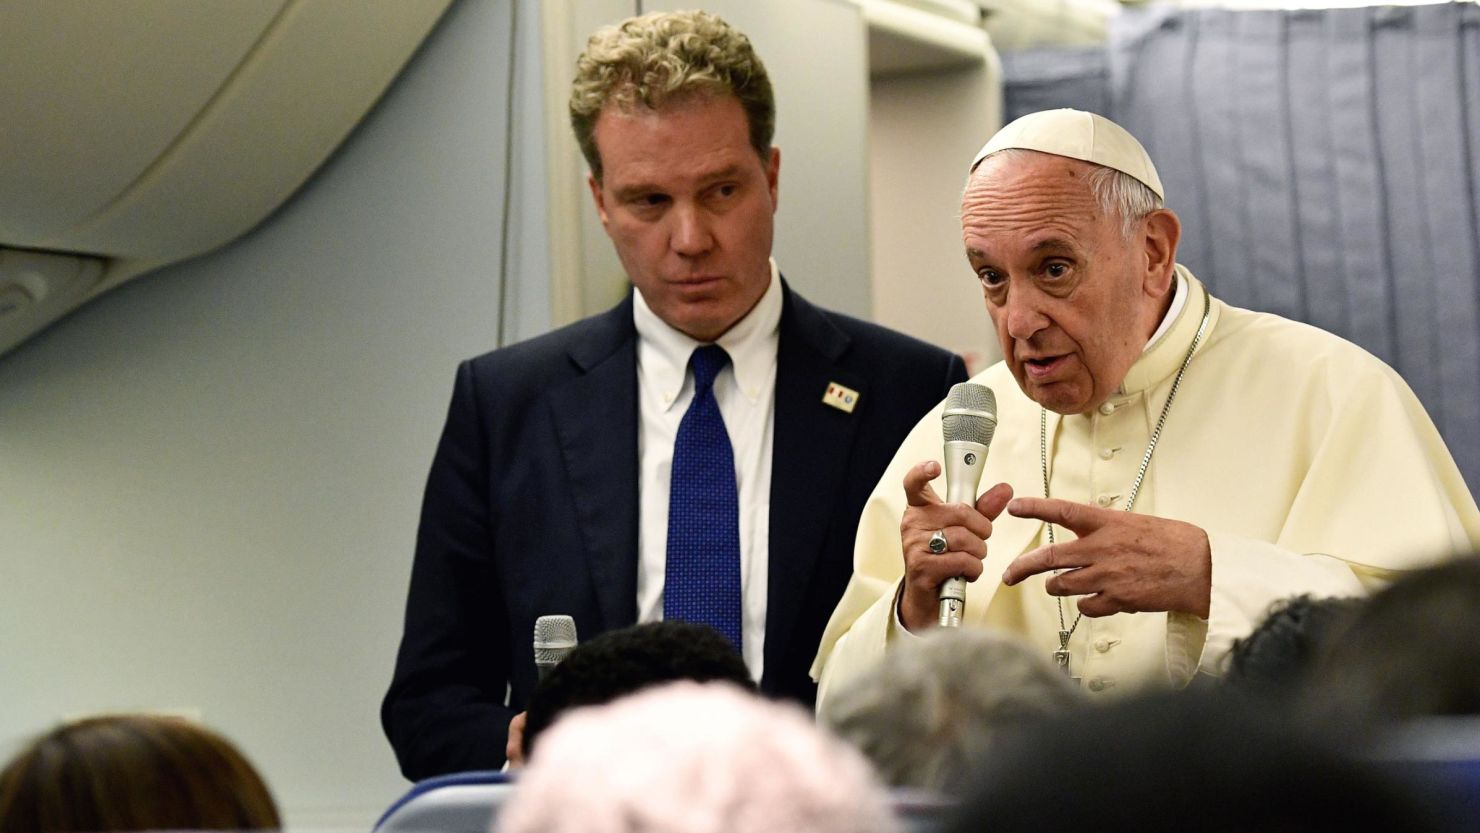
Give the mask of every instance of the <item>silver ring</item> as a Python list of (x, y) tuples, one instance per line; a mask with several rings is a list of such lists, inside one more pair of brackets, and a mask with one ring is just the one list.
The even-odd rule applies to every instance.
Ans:
[(936, 554), (940, 554), (946, 551), (948, 544), (943, 529), (939, 529), (933, 533), (928, 542), (928, 548), (931, 553)]

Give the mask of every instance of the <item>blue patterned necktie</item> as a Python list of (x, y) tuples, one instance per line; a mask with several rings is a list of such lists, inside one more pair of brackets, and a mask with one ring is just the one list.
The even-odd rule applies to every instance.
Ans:
[(697, 348), (689, 359), (695, 382), (693, 399), (679, 426), (674, 447), (670, 489), (664, 593), (664, 618), (710, 625), (725, 635), (739, 651), (742, 644), (739, 521), (738, 495), (733, 450), (712, 388), (716, 377), (731, 359), (718, 344)]

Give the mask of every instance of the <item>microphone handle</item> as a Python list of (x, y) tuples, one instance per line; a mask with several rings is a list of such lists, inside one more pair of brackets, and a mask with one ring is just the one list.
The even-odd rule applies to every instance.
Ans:
[(965, 606), (966, 581), (964, 577), (953, 577), (942, 583), (939, 592), (939, 626), (947, 628), (960, 628)]
[[(974, 504), (987, 454), (987, 445), (980, 443), (965, 441), (953, 441), (945, 443), (946, 502)], [(965, 608), (966, 578), (957, 576), (946, 580), (939, 588), (939, 623), (940, 627), (955, 628), (960, 627)]]

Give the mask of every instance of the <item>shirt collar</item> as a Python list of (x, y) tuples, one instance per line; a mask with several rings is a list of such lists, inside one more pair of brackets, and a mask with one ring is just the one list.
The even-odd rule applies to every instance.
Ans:
[(1172, 324), (1181, 312), (1186, 303), (1188, 293), (1185, 279), (1180, 272), (1174, 273), (1173, 297), (1167, 312), (1147, 343), (1145, 351), (1149, 351), (1154, 344), (1170, 329)]
[(1176, 280), (1173, 301), (1156, 332), (1152, 336), (1142, 354), (1131, 367), (1121, 385), (1118, 394), (1122, 395), (1146, 390), (1175, 374), (1180, 368), (1200, 324), (1206, 290), (1180, 263), (1176, 268)]
[[(783, 300), (777, 265), (772, 258), (769, 263), (771, 275), (768, 287), (754, 307), (715, 341), (730, 355), (732, 372), (738, 391), (753, 404), (764, 394), (762, 387), (776, 361)], [(640, 291), (634, 291), (633, 318), (639, 338), (641, 370), (645, 382), (656, 386), (666, 409), (674, 405), (686, 381), (689, 360), (693, 350), (704, 344), (667, 324), (647, 305)]]

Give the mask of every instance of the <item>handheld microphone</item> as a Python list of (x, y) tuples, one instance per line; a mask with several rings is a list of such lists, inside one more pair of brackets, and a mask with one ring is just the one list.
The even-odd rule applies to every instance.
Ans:
[[(997, 423), (996, 404), (994, 392), (983, 385), (967, 382), (954, 385), (948, 395), (942, 417), (944, 440), (944, 472), (946, 479), (946, 502), (974, 504), (988, 451)], [(965, 604), (966, 578), (957, 576), (943, 582), (939, 591), (939, 624), (943, 627), (960, 627)]]
[(573, 617), (566, 615), (545, 615), (537, 618), (534, 629), (533, 648), (535, 662), (540, 680), (544, 680), (553, 668), (575, 649), (577, 642), (577, 630)]

